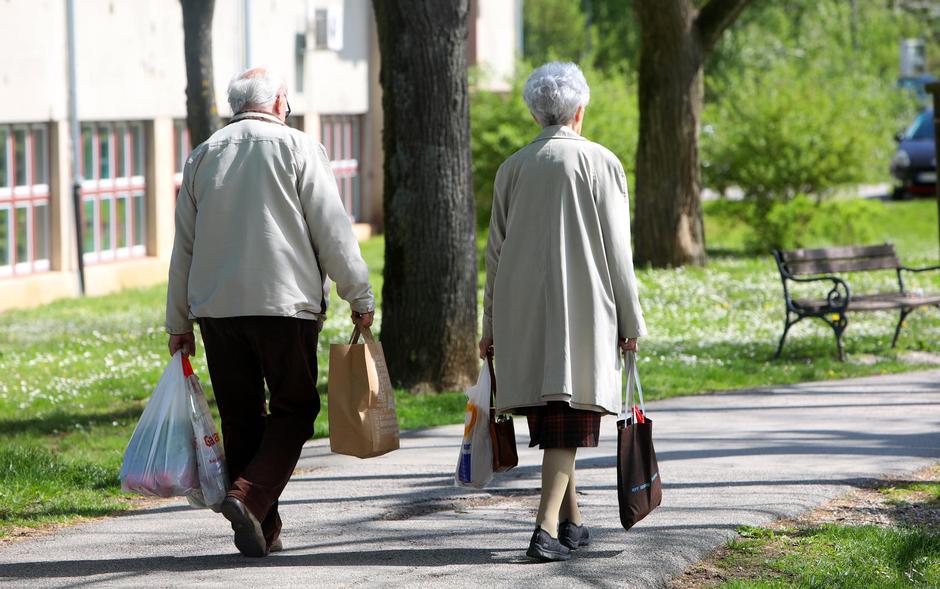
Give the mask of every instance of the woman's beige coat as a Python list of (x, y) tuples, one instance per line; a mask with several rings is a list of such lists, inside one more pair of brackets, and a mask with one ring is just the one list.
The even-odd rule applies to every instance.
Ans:
[(484, 299), (484, 335), (494, 339), (498, 387), (497, 408), (501, 411), (528, 406), (544, 405), (548, 401), (567, 401), (574, 407), (618, 414), (621, 403), (621, 364), (617, 339), (645, 336), (646, 329), (639, 302), (632, 258), (626, 176), (615, 154), (564, 126), (552, 126), (502, 164), (496, 176), (487, 254), (487, 278)]

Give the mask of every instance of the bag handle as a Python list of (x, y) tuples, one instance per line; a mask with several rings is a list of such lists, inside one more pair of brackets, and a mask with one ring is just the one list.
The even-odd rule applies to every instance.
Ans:
[(646, 411), (637, 364), (636, 353), (632, 351), (624, 353), (628, 371), (622, 405), (622, 410), (618, 420), (624, 420), (633, 415), (633, 408), (635, 404), (635, 399), (634, 390), (638, 394), (640, 411), (645, 415)]
[(358, 325), (354, 325), (353, 331), (348, 342), (349, 345), (358, 344), (360, 336), (368, 343), (374, 343), (374, 338), (369, 327), (361, 327)]
[(490, 405), (491, 409), (495, 408), (496, 393), (497, 389), (495, 372), (493, 360), (494, 355), (492, 349), (487, 351), (486, 360), (490, 376)]
[(188, 357), (180, 353), (181, 362), (184, 378), (188, 378), (190, 376), (194, 374), (194, 372)]

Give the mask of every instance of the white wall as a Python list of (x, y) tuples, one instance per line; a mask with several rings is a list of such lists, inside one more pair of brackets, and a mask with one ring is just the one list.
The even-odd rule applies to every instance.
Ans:
[(0, 3), (0, 122), (41, 121), (64, 117), (66, 91), (66, 43), (65, 0), (5, 0)]
[(493, 90), (508, 90), (510, 86), (509, 82), (514, 74), (518, 41), (518, 0), (477, 0), (477, 18), (475, 30), (476, 36), (476, 62), (483, 75), (481, 86)]
[[(341, 8), (343, 15), (343, 31), (344, 47), (338, 52), (312, 49), (312, 42), (307, 54), (307, 75), (305, 96), (311, 109), (322, 114), (362, 114), (369, 110), (368, 90), (369, 78), (370, 36), (374, 34), (369, 25), (373, 13), (370, 0), (319, 0), (311, 3), (319, 7), (331, 7)], [(379, 103), (375, 108), (382, 108)]]
[[(178, 0), (76, 0), (76, 10), (79, 116), (83, 120), (147, 119), (185, 116), (185, 66), (183, 54), (182, 12)], [(308, 13), (312, 16), (314, 8), (335, 5), (343, 6), (345, 46), (341, 52), (308, 50), (306, 62), (306, 94), (291, 93), (291, 107), (299, 114), (312, 108), (325, 112), (363, 113), (368, 109), (368, 18), (372, 7), (367, 0), (252, 0), (252, 48), (254, 65), (265, 65), (283, 74), (293, 89), (295, 74), (295, 34), (303, 31)], [(67, 117), (68, 96), (65, 0), (0, 0), (0, 122), (59, 120)], [(217, 101), (221, 115), (230, 114), (224, 93), (230, 77), (243, 68), (243, 0), (217, 0), (213, 24), (213, 54)]]

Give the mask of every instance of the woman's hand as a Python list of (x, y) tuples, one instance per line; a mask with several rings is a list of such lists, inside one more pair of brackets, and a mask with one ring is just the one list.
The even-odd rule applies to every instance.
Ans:
[(620, 339), (618, 343), (622, 353), (631, 352), (638, 352), (638, 346), (637, 344), (638, 338), (630, 338), (628, 339)]
[(489, 355), (493, 353), (493, 339), (486, 337), (482, 337), (479, 343), (480, 358), (485, 359)]

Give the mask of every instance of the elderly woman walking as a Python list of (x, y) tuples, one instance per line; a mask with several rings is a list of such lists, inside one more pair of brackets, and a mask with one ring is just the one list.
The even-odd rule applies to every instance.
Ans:
[(532, 116), (544, 130), (532, 142), (508, 158), (497, 171), (488, 243), (483, 335), (480, 344), (481, 355), (495, 353), (498, 385), (497, 411), (527, 414), (532, 446), (543, 448), (541, 501), (527, 555), (538, 560), (568, 560), (572, 550), (590, 544), (590, 533), (582, 521), (576, 496), (575, 461), (577, 447), (597, 447), (601, 415), (618, 413), (621, 405), (621, 351), (636, 350), (636, 339), (646, 334), (633, 270), (626, 177), (621, 163), (611, 151), (580, 136), (590, 89), (576, 64), (552, 62), (535, 69), (524, 86), (523, 96)]

